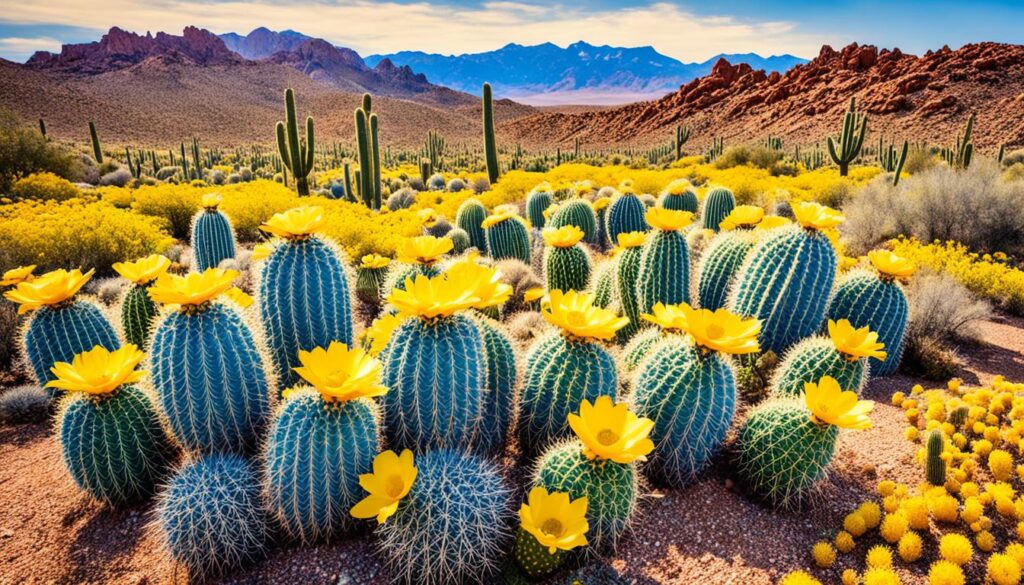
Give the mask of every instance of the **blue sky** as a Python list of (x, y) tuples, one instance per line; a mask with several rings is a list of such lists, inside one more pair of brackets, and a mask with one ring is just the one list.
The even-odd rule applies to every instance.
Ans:
[(188, 23), (218, 32), (246, 32), (260, 25), (276, 30), (290, 28), (352, 48), (363, 54), (408, 50), (453, 53), (489, 51), (510, 42), (533, 44), (548, 41), (563, 45), (576, 41), (623, 46), (652, 45), (661, 52), (684, 61), (700, 61), (722, 52), (790, 53), (811, 58), (825, 42), (837, 47), (855, 41), (917, 53), (946, 44), (954, 46), (985, 40), (1024, 44), (1024, 0), (923, 1), (875, 0), (782, 0), (695, 2), (682, 1), (600, 0), (586, 2), (519, 0), (296, 0), (90, 0), (44, 0), (39, 3), (10, 1), (0, 13), (0, 57), (22, 62), (36, 50), (58, 50), (61, 43), (95, 40), (111, 25), (139, 32), (162, 30), (177, 33)]

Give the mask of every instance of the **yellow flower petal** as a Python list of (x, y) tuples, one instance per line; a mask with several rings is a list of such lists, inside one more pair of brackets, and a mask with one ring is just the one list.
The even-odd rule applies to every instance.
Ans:
[(230, 289), (235, 278), (240, 274), (236, 271), (217, 268), (210, 268), (201, 273), (190, 273), (186, 276), (182, 276), (166, 273), (157, 278), (149, 290), (150, 298), (156, 302), (167, 305), (182, 305), (189, 306), (198, 305), (210, 301)]
[(95, 395), (101, 395), (110, 393), (124, 385), (139, 381), (146, 372), (134, 370), (144, 357), (144, 353), (133, 344), (127, 344), (114, 351), (110, 351), (98, 345), (91, 350), (76, 354), (71, 362), (56, 362), (50, 371), (57, 377), (45, 385), (49, 387)]
[(362, 349), (356, 348), (349, 349), (346, 344), (335, 341), (330, 343), (326, 349), (318, 347), (310, 351), (299, 351), (299, 360), (302, 366), (294, 368), (297, 373), (318, 391), (326, 402), (341, 402), (384, 395), (389, 390), (381, 383), (382, 367), (380, 362)]
[(583, 231), (578, 227), (574, 225), (568, 225), (558, 228), (545, 228), (543, 232), (543, 237), (546, 244), (553, 247), (562, 248), (566, 248), (574, 246), (582, 240), (584, 236)]
[(819, 230), (836, 227), (846, 219), (841, 212), (814, 202), (797, 202), (793, 207), (793, 213), (798, 223), (805, 228)]
[(878, 333), (873, 331), (867, 326), (858, 329), (853, 327), (849, 320), (843, 319), (836, 321), (829, 319), (828, 324), (828, 331), (831, 339), (837, 350), (844, 354), (853, 361), (866, 357), (874, 358), (880, 361), (884, 361), (888, 355), (884, 350), (884, 344), (878, 341)]
[(568, 550), (588, 544), (585, 533), (590, 529), (586, 516), (588, 501), (585, 496), (570, 502), (569, 494), (560, 492), (549, 492), (543, 487), (533, 487), (528, 496), (528, 503), (523, 504), (520, 509), (521, 527), (553, 554), (558, 550)]
[(614, 338), (616, 332), (629, 323), (629, 319), (617, 316), (613, 311), (595, 306), (593, 294), (574, 291), (564, 293), (559, 290), (550, 291), (550, 302), (542, 308), (541, 315), (550, 323), (560, 328), (566, 333), (576, 337), (606, 340)]
[(584, 445), (584, 455), (591, 459), (598, 458), (625, 464), (644, 459), (655, 447), (649, 436), (654, 424), (650, 419), (639, 417), (628, 409), (627, 404), (614, 404), (610, 396), (600, 396), (593, 405), (585, 399), (581, 404), (579, 414), (570, 414), (568, 418), (569, 425)]
[(360, 485), (369, 493), (366, 497), (351, 508), (350, 513), (353, 517), (364, 519), (376, 517), (378, 523), (383, 523), (398, 510), (399, 502), (410, 493), (419, 471), (414, 465), (414, 458), (412, 452), (406, 448), (400, 456), (389, 450), (381, 453), (373, 460), (373, 473), (360, 475)]
[(307, 237), (316, 232), (325, 224), (326, 220), (323, 207), (317, 206), (303, 206), (280, 213), (274, 215), (266, 222), (260, 226), (261, 230), (283, 238), (292, 239)]
[(20, 305), (18, 313), (22, 314), (46, 306), (57, 305), (71, 298), (87, 283), (94, 273), (94, 269), (84, 273), (77, 269), (70, 271), (58, 269), (31, 280), (24, 280), (15, 287), (4, 294), (5, 298)]
[(764, 209), (758, 206), (746, 205), (739, 205), (732, 210), (729, 215), (724, 218), (720, 224), (721, 230), (731, 230), (741, 228), (753, 228), (764, 219)]
[(677, 231), (689, 225), (693, 222), (694, 216), (692, 212), (679, 210), (675, 210), (658, 207), (655, 207), (648, 210), (645, 214), (645, 219), (650, 226), (663, 231)]
[(452, 239), (445, 237), (439, 238), (427, 235), (405, 239), (398, 249), (398, 260), (405, 263), (428, 265), (433, 264), (453, 249), (454, 245)]
[(36, 265), (30, 265), (15, 268), (4, 272), (0, 281), (0, 286), (13, 286), (32, 279), (34, 270), (36, 269)]
[(867, 255), (871, 263), (878, 272), (883, 275), (894, 278), (908, 278), (914, 274), (916, 268), (912, 262), (888, 250), (872, 250)]
[(624, 248), (630, 248), (642, 246), (645, 242), (647, 237), (647, 232), (635, 232), (621, 233), (617, 235), (617, 242), (619, 247)]
[(171, 265), (171, 261), (163, 255), (151, 255), (133, 262), (119, 262), (112, 265), (113, 269), (126, 279), (138, 285), (142, 285), (147, 284), (166, 272)]
[(812, 419), (819, 424), (828, 424), (843, 428), (856, 429), (860, 430), (870, 428), (872, 424), (868, 414), (874, 407), (873, 401), (860, 401), (854, 391), (843, 391), (837, 380), (829, 376), (824, 376), (818, 383), (808, 382), (804, 384), (805, 396), (805, 402), (812, 415)]

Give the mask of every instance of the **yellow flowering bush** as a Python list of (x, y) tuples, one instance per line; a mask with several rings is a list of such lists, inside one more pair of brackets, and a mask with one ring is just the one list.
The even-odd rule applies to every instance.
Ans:
[(50, 172), (34, 173), (18, 180), (12, 185), (10, 193), (13, 199), (18, 200), (30, 199), (63, 201), (80, 197), (81, 193), (77, 187), (69, 181)]

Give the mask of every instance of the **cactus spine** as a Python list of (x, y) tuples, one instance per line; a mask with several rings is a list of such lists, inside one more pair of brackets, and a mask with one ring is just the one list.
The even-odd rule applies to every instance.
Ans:
[(697, 213), (699, 205), (697, 194), (692, 188), (687, 188), (680, 193), (666, 193), (661, 196), (658, 203), (660, 207), (668, 209), (684, 211), (689, 211), (695, 214)]
[(456, 225), (463, 230), (469, 235), (470, 244), (482, 253), (487, 253), (487, 238), (482, 224), (487, 215), (487, 210), (480, 202), (475, 199), (468, 199), (459, 206), (456, 215)]
[(285, 93), (286, 117), (285, 122), (278, 122), (276, 127), (277, 143), (281, 159), (286, 168), (290, 171), (295, 179), (296, 189), (299, 196), (309, 196), (308, 176), (312, 170), (314, 162), (314, 129), (312, 117), (307, 117), (305, 141), (300, 142), (296, 112), (294, 93), (292, 89), (288, 88)]
[(147, 345), (154, 321), (158, 313), (157, 305), (150, 299), (148, 292), (149, 284), (143, 285), (134, 284), (123, 296), (121, 309), (122, 325), (124, 330), (126, 341), (144, 349)]
[(111, 351), (118, 349), (121, 343), (115, 330), (98, 305), (88, 300), (74, 299), (67, 303), (41, 307), (34, 311), (25, 330), (23, 346), (38, 384), (44, 386), (55, 378), (49, 369), (57, 362), (71, 362), (76, 354), (90, 350), (99, 345)]
[(649, 227), (644, 218), (646, 207), (642, 201), (633, 193), (624, 193), (614, 199), (608, 208), (606, 220), (606, 229), (610, 241), (616, 242), (619, 234), (638, 231), (648, 231)]
[(855, 328), (867, 326), (877, 333), (887, 352), (886, 361), (868, 360), (871, 376), (884, 376), (893, 374), (898, 368), (904, 348), (906, 331), (909, 319), (909, 304), (901, 285), (893, 279), (886, 279), (863, 270), (854, 270), (840, 278), (828, 311), (828, 319), (848, 319)]
[(973, 154), (973, 144), (971, 141), (971, 135), (976, 114), (972, 113), (968, 119), (964, 133), (957, 136), (955, 144), (951, 147), (942, 149), (940, 154), (950, 167), (963, 170), (968, 168), (971, 162)]
[(703, 228), (718, 232), (722, 221), (729, 215), (736, 206), (736, 202), (735, 197), (731, 191), (725, 188), (718, 187), (710, 190), (705, 197), (702, 213), (702, 222)]
[(482, 315), (474, 317), (475, 322), (481, 333), (487, 360), (487, 375), (484, 395), (483, 418), (486, 422), (479, 425), (478, 449), (482, 453), (500, 453), (504, 447), (513, 425), (513, 418), (517, 404), (518, 368), (515, 352), (511, 342), (502, 331), (498, 322)]
[(536, 229), (542, 229), (545, 227), (546, 219), (543, 212), (553, 203), (552, 194), (544, 189), (534, 189), (528, 196), (526, 202), (526, 215), (532, 227)]
[(568, 247), (546, 246), (544, 253), (544, 272), (548, 290), (557, 290), (568, 291), (572, 290), (581, 291), (588, 290), (591, 272), (591, 262), (588, 254), (580, 243)]
[(946, 462), (942, 457), (945, 446), (945, 439), (940, 429), (934, 429), (928, 436), (926, 451), (926, 478), (929, 483), (936, 486), (943, 486), (946, 482)]
[(485, 155), (489, 182), (493, 185), (497, 182), (500, 172), (495, 135), (493, 105), (492, 89), (489, 83), (484, 83), (482, 91), (483, 125), (483, 132)]
[(388, 267), (371, 267), (361, 266), (357, 269), (356, 288), (356, 294), (361, 302), (371, 305), (376, 305), (380, 302), (386, 275), (388, 272)]
[(235, 235), (229, 218), (215, 207), (200, 210), (193, 219), (191, 234), (191, 240), (198, 271), (203, 271), (209, 268), (217, 268), (224, 259), (235, 258)]
[(643, 247), (638, 246), (624, 249), (620, 254), (617, 261), (617, 273), (616, 277), (619, 301), (624, 315), (631, 322), (618, 331), (618, 340), (627, 341), (640, 329), (641, 319), (640, 300), (637, 290), (637, 285), (640, 272)]
[(849, 108), (845, 114), (841, 133), (836, 137), (829, 136), (827, 140), (828, 151), (834, 163), (840, 167), (840, 176), (847, 176), (850, 163), (856, 160), (860, 153), (867, 131), (867, 118), (866, 114), (858, 112), (856, 108), (855, 98), (851, 98)]

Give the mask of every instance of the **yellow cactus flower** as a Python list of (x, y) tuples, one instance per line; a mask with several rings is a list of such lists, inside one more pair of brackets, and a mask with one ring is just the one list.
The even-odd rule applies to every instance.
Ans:
[(762, 230), (768, 230), (786, 226), (792, 223), (788, 218), (780, 216), (766, 216), (757, 225), (755, 229)]
[(255, 245), (252, 251), (252, 260), (257, 261), (266, 259), (272, 254), (275, 248), (271, 243), (261, 243)]
[(428, 319), (448, 316), (471, 307), (477, 300), (473, 295), (473, 291), (455, 286), (453, 286), (443, 274), (432, 277), (422, 275), (406, 278), (403, 289), (393, 289), (386, 300), (393, 305), (403, 314)]
[(34, 277), (33, 273), (36, 268), (36, 265), (30, 265), (15, 268), (4, 272), (0, 280), (0, 286), (13, 286), (26, 281), (32, 280)]
[(119, 262), (112, 265), (113, 269), (124, 278), (137, 285), (144, 285), (154, 280), (158, 277), (166, 272), (171, 265), (171, 261), (163, 255), (158, 255), (154, 254), (133, 262)]
[(232, 283), (239, 274), (237, 271), (217, 268), (210, 268), (201, 273), (192, 273), (182, 276), (166, 273), (157, 278), (149, 290), (150, 298), (156, 302), (167, 305), (191, 306), (200, 305), (210, 301), (232, 288)]
[(611, 202), (611, 197), (604, 196), (606, 197), (600, 197), (594, 200), (592, 204), (593, 208), (595, 212), (601, 211), (609, 206)]
[(417, 212), (417, 216), (425, 227), (432, 227), (438, 222), (438, 216), (433, 208), (425, 208)]
[(214, 210), (218, 208), (223, 199), (221, 195), (216, 193), (204, 193), (201, 198), (201, 203), (202, 207), (208, 210)]
[(892, 252), (887, 250), (872, 250), (867, 255), (872, 265), (881, 275), (892, 278), (909, 278), (915, 272), (916, 268), (910, 260), (903, 258)]
[(823, 568), (828, 568), (832, 566), (836, 558), (836, 551), (830, 543), (822, 541), (813, 545), (812, 550), (812, 557), (818, 567)]
[(467, 290), (472, 294), (473, 300), (471, 307), (479, 309), (484, 309), (501, 305), (510, 297), (513, 291), (512, 286), (501, 281), (501, 272), (495, 268), (481, 265), (471, 259), (461, 261), (450, 266), (446, 271), (444, 275), (450, 286)]
[(453, 249), (454, 245), (452, 239), (445, 237), (439, 238), (428, 235), (424, 235), (405, 239), (398, 248), (398, 258), (402, 263), (430, 265), (436, 262)]
[(376, 254), (371, 253), (363, 256), (361, 259), (361, 267), (365, 269), (378, 269), (387, 267), (390, 262), (389, 258)]
[(1017, 560), (1008, 554), (1002, 553), (998, 553), (990, 556), (987, 562), (987, 576), (989, 581), (996, 585), (1017, 585), (1021, 582), (1022, 570)]
[(560, 328), (566, 333), (575, 337), (606, 340), (614, 338), (616, 332), (629, 323), (629, 319), (617, 316), (615, 312), (594, 305), (594, 294), (573, 291), (565, 293), (559, 290), (550, 291), (550, 301), (541, 311), (543, 317), (550, 323)]
[(849, 553), (855, 546), (855, 542), (852, 534), (851, 534), (845, 530), (841, 530), (836, 536), (834, 540), (836, 549), (842, 553)]
[(683, 332), (687, 331), (687, 314), (679, 304), (666, 305), (660, 302), (653, 305), (651, 314), (642, 314), (640, 318), (657, 325), (664, 330)]
[(106, 395), (125, 385), (138, 382), (146, 373), (135, 369), (144, 357), (144, 353), (132, 344), (127, 344), (114, 351), (110, 351), (98, 345), (92, 349), (75, 355), (71, 363), (58, 361), (50, 370), (57, 378), (47, 383), (46, 387), (56, 388), (72, 392), (81, 392), (91, 395)]
[(793, 212), (796, 220), (803, 228), (820, 230), (836, 227), (846, 219), (841, 212), (814, 202), (808, 201), (806, 202), (797, 202), (793, 207)]
[(373, 473), (359, 475), (360, 486), (370, 494), (351, 508), (350, 514), (355, 518), (364, 519), (376, 517), (378, 524), (382, 524), (397, 511), (400, 502), (411, 490), (416, 479), (418, 471), (414, 464), (413, 452), (405, 448), (400, 455), (391, 450), (385, 451), (376, 456), (373, 462)]
[(821, 585), (821, 581), (820, 581), (804, 571), (796, 570), (785, 575), (779, 583), (779, 585)]
[(375, 358), (359, 348), (350, 348), (344, 343), (332, 341), (327, 348), (317, 347), (310, 351), (299, 351), (298, 356), (302, 366), (293, 368), (297, 373), (318, 391), (326, 402), (342, 402), (385, 395), (388, 389), (381, 382), (382, 364)]
[(326, 222), (323, 208), (319, 206), (303, 206), (273, 215), (270, 219), (260, 226), (261, 230), (286, 239), (300, 239), (308, 237), (319, 230)]
[(525, 303), (531, 303), (541, 299), (547, 294), (546, 290), (542, 287), (535, 287), (528, 289), (524, 292), (523, 299)]
[(586, 516), (588, 505), (588, 499), (583, 497), (570, 501), (569, 493), (559, 492), (549, 492), (543, 487), (535, 487), (529, 492), (528, 502), (521, 505), (520, 512), (521, 527), (532, 536), (552, 554), (559, 550), (567, 551), (588, 544), (586, 536), (589, 526)]
[(689, 225), (693, 222), (694, 216), (692, 212), (679, 210), (675, 210), (658, 207), (648, 209), (645, 215), (645, 219), (650, 226), (663, 231), (677, 231)]
[(486, 229), (494, 226), (503, 221), (511, 219), (519, 219), (517, 209), (513, 206), (505, 206), (503, 205), (495, 208), (490, 215), (485, 218), (481, 224), (482, 227)]
[(247, 308), (253, 304), (254, 298), (238, 287), (232, 287), (224, 292), (224, 297), (229, 299), (243, 309)]
[(545, 243), (549, 246), (560, 248), (566, 248), (574, 246), (583, 239), (584, 235), (583, 231), (578, 227), (574, 225), (566, 225), (559, 228), (548, 227), (544, 229), (543, 236)]
[(683, 195), (688, 189), (692, 188), (692, 184), (686, 179), (676, 179), (672, 181), (664, 188), (663, 193), (670, 195)]
[(617, 243), (620, 248), (630, 248), (642, 246), (645, 242), (648, 234), (645, 232), (636, 231), (636, 232), (621, 233), (617, 235)]
[(828, 424), (842, 428), (861, 430), (871, 428), (872, 424), (868, 414), (874, 408), (874, 402), (859, 400), (857, 394), (852, 391), (843, 391), (836, 379), (830, 376), (824, 376), (817, 384), (810, 382), (805, 383), (805, 402), (812, 415), (812, 420), (820, 424)]
[(682, 302), (680, 307), (685, 316), (686, 330), (699, 346), (708, 350), (737, 355), (755, 353), (761, 350), (757, 338), (761, 330), (761, 322), (756, 318), (744, 318), (725, 309), (719, 309), (713, 312), (707, 309), (695, 309)]
[(626, 404), (614, 404), (610, 396), (599, 396), (593, 405), (587, 400), (582, 401), (578, 415), (574, 413), (568, 416), (568, 423), (584, 445), (584, 455), (591, 460), (596, 458), (625, 464), (644, 459), (654, 448), (654, 444), (649, 435), (655, 424), (650, 419), (638, 416), (629, 410)]
[(967, 564), (971, 559), (973, 555), (973, 548), (969, 539), (961, 534), (951, 533), (942, 536), (939, 543), (939, 552), (941, 557), (945, 560), (960, 566)]
[[(545, 220), (550, 220), (558, 208), (558, 204), (551, 204), (542, 211), (542, 214)], [(489, 227), (488, 225), (484, 227)]]
[(720, 223), (719, 227), (723, 230), (731, 230), (741, 228), (753, 228), (764, 219), (764, 209), (758, 206), (748, 205), (739, 205), (732, 210)]
[(848, 320), (841, 318), (838, 322), (830, 319), (828, 323), (828, 331), (832, 341), (838, 351), (846, 355), (849, 361), (855, 361), (861, 358), (868, 357), (883, 361), (887, 358), (887, 354), (884, 350), (884, 344), (878, 341), (878, 333), (870, 330), (868, 326), (860, 328), (854, 328)]
[(14, 288), (4, 293), (5, 298), (20, 305), (18, 313), (23, 314), (41, 307), (57, 305), (71, 298), (87, 283), (94, 273), (94, 269), (83, 274), (79, 268), (71, 271), (59, 269), (45, 274), (35, 279), (22, 281)]
[(406, 320), (406, 316), (399, 314), (384, 314), (376, 319), (364, 332), (363, 336), (367, 347), (367, 351), (373, 356), (378, 357), (386, 346), (395, 330)]

